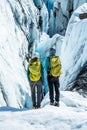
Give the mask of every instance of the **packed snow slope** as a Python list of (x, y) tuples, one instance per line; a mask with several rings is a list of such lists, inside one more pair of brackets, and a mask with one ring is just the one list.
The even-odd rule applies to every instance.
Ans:
[(84, 98), (77, 93), (73, 92), (65, 92), (61, 91), (60, 102), (60, 107), (56, 107), (52, 106), (49, 105), (49, 99), (47, 94), (46, 96), (42, 103), (42, 108), (40, 109), (31, 110), (25, 109), (21, 109), (6, 107), (1, 107), (0, 110), (0, 130), (22, 130), (20, 129), (27, 130), (87, 130), (87, 99)]

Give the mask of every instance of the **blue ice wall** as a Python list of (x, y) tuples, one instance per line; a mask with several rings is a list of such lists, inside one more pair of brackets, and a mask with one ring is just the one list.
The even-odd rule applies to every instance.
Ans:
[(43, 4), (43, 0), (33, 0), (34, 3), (37, 8), (42, 8)]
[(43, 0), (45, 3), (49, 13), (51, 12), (49, 11), (53, 9), (54, 1), (54, 0)]

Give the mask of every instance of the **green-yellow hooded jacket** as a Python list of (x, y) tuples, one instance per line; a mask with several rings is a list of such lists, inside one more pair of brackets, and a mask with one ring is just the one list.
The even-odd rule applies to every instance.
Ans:
[(38, 59), (34, 61), (33, 58), (29, 63), (28, 67), (30, 74), (30, 80), (33, 81), (38, 81), (41, 77), (41, 64), (39, 60)]

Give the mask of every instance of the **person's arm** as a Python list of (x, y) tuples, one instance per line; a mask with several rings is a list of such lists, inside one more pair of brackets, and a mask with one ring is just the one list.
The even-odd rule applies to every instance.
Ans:
[(27, 71), (27, 77), (30, 82), (30, 75), (29, 66), (28, 64)]
[(50, 72), (50, 59), (51, 58), (47, 57), (46, 62), (46, 69), (48, 75)]

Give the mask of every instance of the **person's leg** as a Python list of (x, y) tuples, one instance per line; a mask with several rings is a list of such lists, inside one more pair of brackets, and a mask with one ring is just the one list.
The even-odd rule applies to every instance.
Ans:
[(37, 105), (37, 108), (41, 107), (41, 103), (42, 95), (42, 83), (40, 79), (37, 83), (37, 95), (36, 93), (37, 97), (37, 103), (36, 101)]
[(50, 102), (50, 104), (53, 104), (54, 102), (54, 94), (53, 81), (51, 77), (49, 78), (48, 79), (49, 92)]
[(33, 82), (30, 83), (31, 88), (31, 92), (32, 102), (33, 107), (36, 107), (36, 101), (35, 88), (35, 83)]
[(55, 104), (56, 106), (59, 105), (59, 99), (60, 95), (59, 86), (59, 78), (55, 78), (54, 82), (55, 92)]

